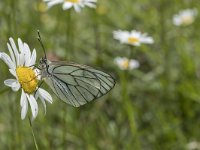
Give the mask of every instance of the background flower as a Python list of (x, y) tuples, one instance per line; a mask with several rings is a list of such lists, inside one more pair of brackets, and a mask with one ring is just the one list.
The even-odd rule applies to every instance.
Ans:
[(62, 3), (63, 3), (63, 10), (65, 10), (69, 9), (73, 7), (74, 8), (76, 12), (80, 12), (83, 7), (87, 6), (92, 8), (96, 8), (95, 2), (96, 4), (97, 0), (44, 0), (45, 3), (46, 1), (49, 8), (50, 8), (55, 5)]
[(135, 69), (139, 67), (139, 62), (137, 60), (133, 59), (129, 59), (125, 57), (116, 57), (114, 60), (114, 61), (118, 66), (121, 70), (125, 70), (129, 69), (132, 70), (130, 69)]
[(174, 15), (173, 17), (173, 21), (174, 25), (178, 26), (185, 25), (189, 25), (193, 23), (195, 19), (195, 18), (197, 15), (197, 10), (195, 9), (185, 9), (187, 10), (183, 10), (179, 12), (180, 13)]
[(128, 44), (136, 46), (140, 46), (143, 43), (148, 44), (152, 44), (154, 41), (152, 37), (146, 35), (148, 34), (144, 33), (142, 34), (141, 32), (133, 30), (131, 32), (119, 30), (118, 31), (114, 31), (113, 34), (114, 39), (118, 40), (122, 43)]

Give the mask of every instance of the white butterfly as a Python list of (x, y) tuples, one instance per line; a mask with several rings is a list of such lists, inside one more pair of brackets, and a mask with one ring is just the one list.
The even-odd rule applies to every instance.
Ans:
[[(73, 107), (78, 107), (87, 103), (104, 95), (110, 91), (114, 86), (115, 85), (115, 81), (110, 75), (106, 73), (92, 68), (88, 66), (73, 63), (63, 62), (57, 61), (59, 62), (51, 62), (46, 58), (46, 54), (45, 53), (45, 57), (41, 58), (38, 69), (39, 68), (41, 71), (41, 76), (44, 80), (50, 87), (53, 91), (60, 99), (69, 104), (75, 106)], [(43, 46), (39, 32), (38, 33), (39, 37), (38, 41), (39, 40), (43, 48), (44, 52), (45, 52), (44, 46)]]

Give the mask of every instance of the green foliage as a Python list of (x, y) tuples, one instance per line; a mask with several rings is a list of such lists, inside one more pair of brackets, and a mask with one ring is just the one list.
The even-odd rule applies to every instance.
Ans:
[[(80, 149), (93, 150), (100, 149), (109, 150), (124, 149), (128, 150), (137, 149), (145, 149), (149, 150), (162, 149), (171, 149), (176, 150), (187, 149), (187, 144), (192, 141), (198, 141), (200, 138), (199, 129), (200, 119), (200, 80), (200, 37), (200, 17), (198, 16), (193, 24), (183, 27), (177, 27), (172, 24), (172, 16), (180, 10), (190, 8), (200, 9), (200, 5), (198, 0), (133, 0), (117, 0), (113, 1), (103, 0), (99, 0), (97, 4), (97, 9), (84, 8), (80, 13), (75, 13), (73, 9), (65, 11), (62, 10), (61, 5), (57, 5), (45, 12), (45, 4), (39, 0), (5, 0), (0, 2), (0, 50), (8, 53), (6, 45), (10, 36), (17, 40), (18, 36), (32, 48), (36, 48), (37, 52), (37, 59), (43, 56), (43, 51), (37, 39), (37, 30), (40, 30), (43, 40), (45, 46), (49, 55), (52, 54), (60, 60), (66, 60), (95, 67), (108, 72), (116, 78), (116, 85), (110, 93), (103, 97), (79, 108), (74, 108), (57, 99), (51, 90), (45, 85), (42, 86), (50, 92), (54, 100), (53, 105), (47, 104), (47, 112), (45, 116), (41, 103), (39, 107), (39, 114), (33, 123), (33, 127), (39, 149), (64, 149), (75, 150)], [(0, 108), (1, 112), (0, 119), (0, 149), (35, 149), (28, 118), (22, 121), (20, 117), (20, 92), (15, 93), (3, 84), (4, 79), (12, 78), (5, 64), (1, 61), (0, 68), (0, 99), (1, 103)], [(139, 69), (128, 71), (121, 71), (114, 63), (114, 58), (118, 56), (129, 57), (131, 47), (121, 44), (113, 39), (112, 32), (119, 29), (130, 30), (135, 29), (147, 33), (154, 38), (155, 42), (153, 45), (143, 45), (132, 49), (134, 55), (130, 57), (136, 59), (141, 63)]]

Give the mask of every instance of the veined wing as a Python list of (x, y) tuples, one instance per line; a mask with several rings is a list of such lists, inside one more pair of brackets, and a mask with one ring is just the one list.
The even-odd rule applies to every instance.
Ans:
[(72, 105), (76, 107), (78, 107), (87, 103), (104, 95), (114, 87), (115, 83), (114, 79), (108, 74), (98, 70), (92, 68), (87, 66), (72, 63), (60, 62), (62, 63), (57, 62), (53, 62), (49, 64), (48, 71), (51, 75), (51, 77), (47, 77), (45, 81), (47, 82), (47, 83), (58, 97), (65, 102)]

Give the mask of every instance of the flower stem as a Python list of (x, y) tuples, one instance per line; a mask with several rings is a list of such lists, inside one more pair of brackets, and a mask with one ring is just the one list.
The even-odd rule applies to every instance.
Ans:
[(66, 132), (67, 134), (67, 123), (66, 119), (67, 113), (66, 105), (62, 105), (63, 109), (62, 114), (63, 112), (62, 117), (62, 123), (63, 127), (62, 132), (62, 138), (63, 144), (62, 142), (63, 148), (64, 149), (66, 149), (67, 145), (66, 134), (67, 136)]
[(35, 136), (34, 131), (32, 125), (32, 123), (30, 117), (28, 117), (29, 119), (29, 123), (30, 125), (33, 138), (36, 150), (39, 150), (37, 142)]
[(132, 59), (136, 54), (136, 50), (134, 46), (130, 45), (129, 48), (129, 59)]
[[(9, 123), (11, 126), (9, 134), (10, 137), (8, 138), (10, 139), (9, 144), (9, 149), (14, 149), (14, 148), (16, 144), (15, 136), (16, 130), (15, 124), (17, 123), (15, 123), (16, 117), (17, 116), (13, 114), (17, 113), (15, 111), (15, 107), (13, 107), (14, 100), (12, 98), (9, 102), (8, 100), (9, 104), (10, 116), (13, 116), (15, 117), (15, 119), (11, 118), (13, 117), (10, 117)], [(9, 95), (8, 98), (9, 100)], [(10, 94), (9, 92), (8, 94)]]
[(139, 136), (138, 135), (136, 122), (135, 115), (135, 109), (131, 101), (130, 95), (129, 95), (128, 91), (128, 87), (126, 86), (128, 86), (127, 82), (128, 84), (130, 77), (129, 79), (129, 75), (127, 71), (126, 72), (122, 72), (120, 79), (121, 78), (122, 95), (122, 97), (124, 104), (123, 106), (128, 118), (129, 123), (130, 127), (130, 131), (132, 136), (132, 139), (135, 144), (134, 145), (134, 149), (140, 150), (141, 148), (139, 140)]
[[(131, 136), (132, 134), (132, 139), (134, 143), (134, 149), (140, 150), (141, 148), (139, 140), (139, 137), (137, 129), (137, 125), (135, 115), (135, 108), (132, 103), (132, 100), (129, 94), (128, 89), (128, 83), (131, 79), (131, 77), (129, 71), (131, 70), (127, 70), (127, 71), (122, 72), (120, 79), (121, 78), (122, 95), (123, 100), (124, 102), (124, 106), (123, 106), (128, 118), (130, 128)], [(129, 61), (135, 54), (135, 47), (131, 46), (130, 45), (129, 54)]]
[(94, 41), (94, 46), (96, 50), (96, 64), (98, 65), (102, 65), (103, 61), (101, 56), (102, 56), (101, 41), (100, 25), (100, 20), (96, 10), (94, 11), (93, 9), (91, 13), (93, 20), (93, 25)]
[(70, 9), (67, 13), (67, 17), (66, 32), (66, 45), (67, 53), (67, 57), (69, 60), (71, 55), (73, 52), (73, 36), (72, 21), (72, 12)]

